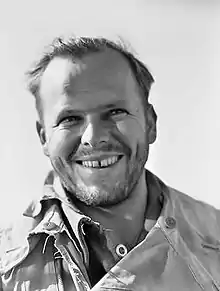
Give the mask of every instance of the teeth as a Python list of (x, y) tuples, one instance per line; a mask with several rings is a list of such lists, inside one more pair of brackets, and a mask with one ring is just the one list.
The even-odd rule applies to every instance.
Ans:
[(93, 166), (89, 164), (92, 162), (88, 161), (84, 161), (82, 162), (83, 166), (88, 167)]
[(115, 156), (113, 157), (112, 158), (112, 163), (115, 163), (118, 159), (119, 158)]
[(92, 163), (93, 167), (99, 167), (99, 162), (97, 161), (93, 161)]
[(85, 167), (91, 167), (96, 168), (100, 167), (101, 164), (101, 167), (106, 167), (112, 164), (117, 163), (115, 162), (119, 159), (117, 158), (119, 157), (115, 156), (101, 161), (100, 162), (98, 161), (82, 161), (82, 165)]
[(108, 160), (106, 159), (107, 160), (102, 160), (101, 163), (101, 167), (107, 166), (108, 164)]

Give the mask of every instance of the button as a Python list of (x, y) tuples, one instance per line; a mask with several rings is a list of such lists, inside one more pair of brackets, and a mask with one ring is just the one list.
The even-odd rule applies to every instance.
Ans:
[(59, 227), (53, 222), (46, 222), (43, 224), (43, 228), (47, 230), (55, 230)]
[(165, 220), (165, 227), (171, 229), (175, 228), (176, 224), (176, 222), (175, 218), (171, 217), (167, 217)]
[(117, 245), (116, 250), (117, 255), (120, 257), (124, 257), (127, 253), (128, 252), (126, 247), (122, 244), (118, 244), (120, 245)]

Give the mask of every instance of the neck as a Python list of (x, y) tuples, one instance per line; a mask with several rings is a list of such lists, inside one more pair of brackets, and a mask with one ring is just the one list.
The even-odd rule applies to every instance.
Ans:
[(144, 170), (135, 188), (126, 200), (116, 205), (109, 207), (92, 207), (83, 205), (80, 209), (84, 213), (89, 216), (95, 221), (99, 222), (105, 229), (112, 230), (108, 233), (110, 233), (112, 239), (117, 243), (121, 243), (129, 245), (133, 245), (138, 237), (143, 227), (144, 222), (145, 212), (147, 201), (147, 188), (145, 174), (145, 170)]

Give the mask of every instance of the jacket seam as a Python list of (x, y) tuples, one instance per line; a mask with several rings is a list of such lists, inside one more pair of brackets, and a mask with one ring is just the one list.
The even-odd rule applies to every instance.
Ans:
[(132, 291), (134, 290), (132, 289), (128, 289), (126, 284), (119, 279), (117, 275), (115, 275), (111, 270), (107, 273), (109, 274), (116, 279), (119, 283), (123, 284), (125, 288), (121, 288), (121, 290)]
[(181, 254), (177, 251), (173, 243), (172, 242), (172, 241), (162, 227), (160, 225), (160, 228), (164, 235), (166, 239), (169, 243), (174, 251), (175, 251), (177, 255), (181, 257), (181, 258), (187, 265), (192, 275), (196, 282), (202, 290), (206, 290), (205, 289), (203, 285), (199, 280), (192, 267), (190, 263), (183, 258)]

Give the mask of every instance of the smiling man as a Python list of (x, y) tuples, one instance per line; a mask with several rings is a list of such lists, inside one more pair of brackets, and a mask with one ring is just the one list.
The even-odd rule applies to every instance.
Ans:
[(220, 290), (220, 213), (215, 208), (179, 192), (167, 186), (158, 178), (144, 168), (149, 152), (149, 146), (156, 140), (156, 115), (152, 105), (148, 101), (149, 92), (154, 79), (144, 64), (123, 46), (102, 38), (84, 38), (57, 39), (28, 73), (29, 89), (35, 98), (38, 113), (37, 130), (44, 153), (51, 162), (52, 168), (45, 181), (44, 193), (25, 210), (21, 221), (2, 236), (1, 267), (1, 290), (25, 290), (29, 291), (40, 290), (161, 290)]
[(43, 123), (38, 123), (38, 130), (44, 150), (69, 193), (74, 193), (74, 197), (88, 205), (97, 206), (107, 206), (114, 205), (126, 199), (133, 191), (140, 192), (145, 183), (143, 168), (147, 159), (149, 144), (155, 140), (155, 119), (151, 107), (149, 107), (146, 123), (141, 93), (132, 71), (126, 59), (118, 52), (112, 49), (97, 53), (89, 53), (79, 59), (59, 56), (50, 61), (43, 74), (39, 93), (41, 100)]

